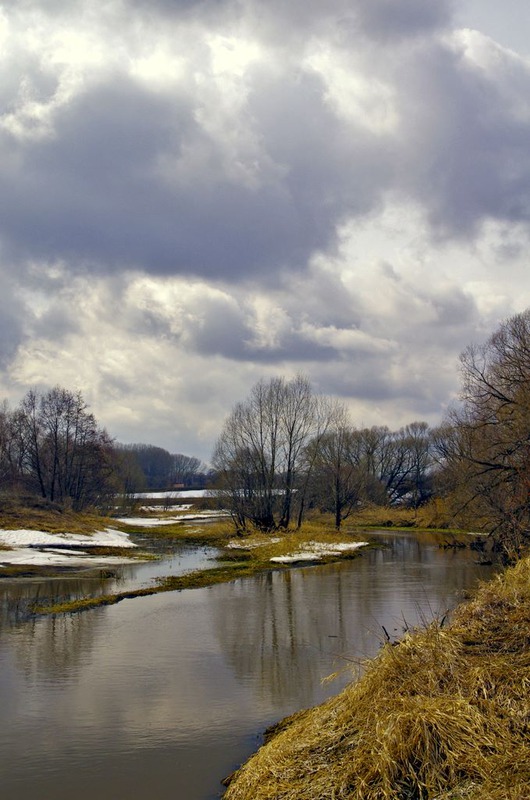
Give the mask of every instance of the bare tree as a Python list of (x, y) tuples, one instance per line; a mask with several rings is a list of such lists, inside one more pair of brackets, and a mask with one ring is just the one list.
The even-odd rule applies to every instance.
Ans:
[(0, 488), (12, 490), (20, 480), (24, 455), (24, 446), (20, 435), (19, 412), (11, 411), (5, 400), (0, 409)]
[(188, 487), (200, 481), (206, 470), (206, 467), (199, 458), (178, 453), (172, 455), (172, 484), (181, 484)]
[(328, 429), (319, 439), (312, 442), (310, 448), (315, 447), (315, 461), (313, 481), (321, 510), (330, 510), (334, 516), (335, 526), (338, 531), (343, 521), (355, 510), (364, 494), (366, 483), (365, 476), (359, 456), (358, 439), (356, 432), (351, 425), (346, 408), (342, 405), (336, 404), (333, 409), (332, 419)]
[(108, 489), (112, 466), (112, 441), (104, 429), (99, 428), (93, 415), (89, 412), (80, 392), (75, 393), (60, 387), (56, 387), (43, 394), (30, 390), (22, 401), (16, 418), (19, 429), (22, 474), (30, 486), (35, 486), (43, 497), (53, 501), (63, 502), (68, 499), (77, 510), (99, 502)]
[(249, 523), (263, 530), (287, 529), (294, 518), (301, 524), (308, 472), (311, 468), (311, 462), (307, 457), (307, 445), (325, 426), (324, 406), (314, 395), (307, 379), (301, 375), (293, 379), (275, 378), (267, 382), (261, 381), (253, 387), (246, 401), (237, 404), (226, 421), (213, 453), (213, 466), (217, 473), (222, 502), (229, 507), (237, 526), (244, 529)]
[(507, 553), (518, 556), (530, 535), (530, 309), (505, 321), (483, 346), (469, 346), (461, 357), (463, 386), (461, 407), (451, 413), (446, 423), (451, 435), (445, 435), (443, 455), (446, 466), (457, 476), (458, 490), (463, 506), (469, 507), (488, 521), (487, 525)]

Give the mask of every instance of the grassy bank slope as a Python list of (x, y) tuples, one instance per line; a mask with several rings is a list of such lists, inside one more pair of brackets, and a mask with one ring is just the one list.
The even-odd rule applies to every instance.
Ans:
[(268, 743), (237, 772), (225, 795), (225, 800), (427, 800), (525, 800), (530, 797), (530, 558), (481, 587), (473, 601), (459, 608), (449, 629), (433, 624), (427, 630), (407, 635), (397, 646), (387, 645), (368, 666), (363, 677), (336, 697), (314, 709), (300, 713), (281, 723)]

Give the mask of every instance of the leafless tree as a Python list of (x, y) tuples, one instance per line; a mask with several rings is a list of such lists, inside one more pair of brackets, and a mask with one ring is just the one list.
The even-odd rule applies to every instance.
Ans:
[(301, 524), (308, 473), (312, 465), (307, 456), (307, 445), (314, 438), (320, 436), (326, 425), (325, 406), (313, 393), (308, 380), (303, 375), (291, 379), (274, 378), (267, 382), (261, 381), (253, 387), (247, 400), (237, 404), (226, 421), (213, 453), (213, 466), (218, 475), (218, 486), (223, 504), (228, 506), (238, 527), (244, 528), (250, 523), (266, 532), (280, 528), (287, 529), (294, 519)]
[(69, 499), (75, 509), (80, 509), (92, 504), (97, 504), (108, 490), (112, 467), (112, 441), (104, 429), (99, 428), (93, 415), (89, 412), (80, 392), (72, 392), (60, 387), (56, 387), (43, 394), (30, 390), (25, 396), (18, 411), (19, 434), (23, 456), (21, 467), (24, 479), (35, 487), (44, 498), (62, 503)]
[(317, 441), (312, 442), (309, 449), (315, 448), (315, 463), (313, 475), (313, 483), (321, 510), (330, 510), (334, 516), (335, 526), (338, 531), (343, 521), (356, 509), (364, 494), (366, 483), (365, 476), (359, 456), (358, 439), (349, 419), (346, 407), (337, 403), (333, 410), (331, 423), (325, 434)]
[(517, 556), (526, 544), (530, 534), (530, 309), (505, 321), (484, 345), (468, 347), (461, 356), (462, 386), (461, 406), (450, 414), (445, 426), (446, 434), (441, 450), (446, 468), (452, 471), (462, 504), (468, 506), (481, 516), (506, 552)]
[(172, 484), (181, 484), (186, 487), (192, 486), (196, 482), (203, 476), (206, 471), (206, 467), (199, 458), (179, 453), (172, 455)]

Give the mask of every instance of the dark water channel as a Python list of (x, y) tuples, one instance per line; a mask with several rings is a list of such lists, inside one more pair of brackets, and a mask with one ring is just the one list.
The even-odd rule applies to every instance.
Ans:
[[(377, 653), (385, 628), (391, 636), (400, 636), (404, 627), (446, 612), (460, 599), (462, 592), (489, 575), (490, 569), (476, 565), (473, 551), (448, 551), (414, 535), (383, 533), (380, 537), (390, 546), (386, 549), (365, 551), (360, 559), (338, 564), (265, 574), (225, 585), (135, 599), (80, 614), (20, 622), (12, 612), (14, 595), (30, 591), (29, 584), (5, 584), (3, 623), (0, 633), (0, 792), (3, 800), (123, 800), (212, 800), (221, 794), (220, 781), (258, 746), (263, 728), (298, 709), (318, 703), (341, 689), (352, 677), (349, 664)], [(347, 669), (331, 683), (321, 683), (326, 676), (343, 668)], [(125, 576), (126, 582), (142, 580), (141, 574)]]

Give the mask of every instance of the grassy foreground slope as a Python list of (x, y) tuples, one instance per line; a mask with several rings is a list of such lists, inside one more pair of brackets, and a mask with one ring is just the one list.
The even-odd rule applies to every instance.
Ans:
[(434, 623), (425, 630), (406, 635), (398, 645), (387, 644), (369, 665), (361, 679), (319, 707), (299, 713), (279, 724), (270, 740), (236, 773), (225, 794), (225, 800), (470, 800), (527, 800), (530, 796), (530, 559), (526, 559), (480, 588), (472, 601), (458, 608), (448, 629)]

